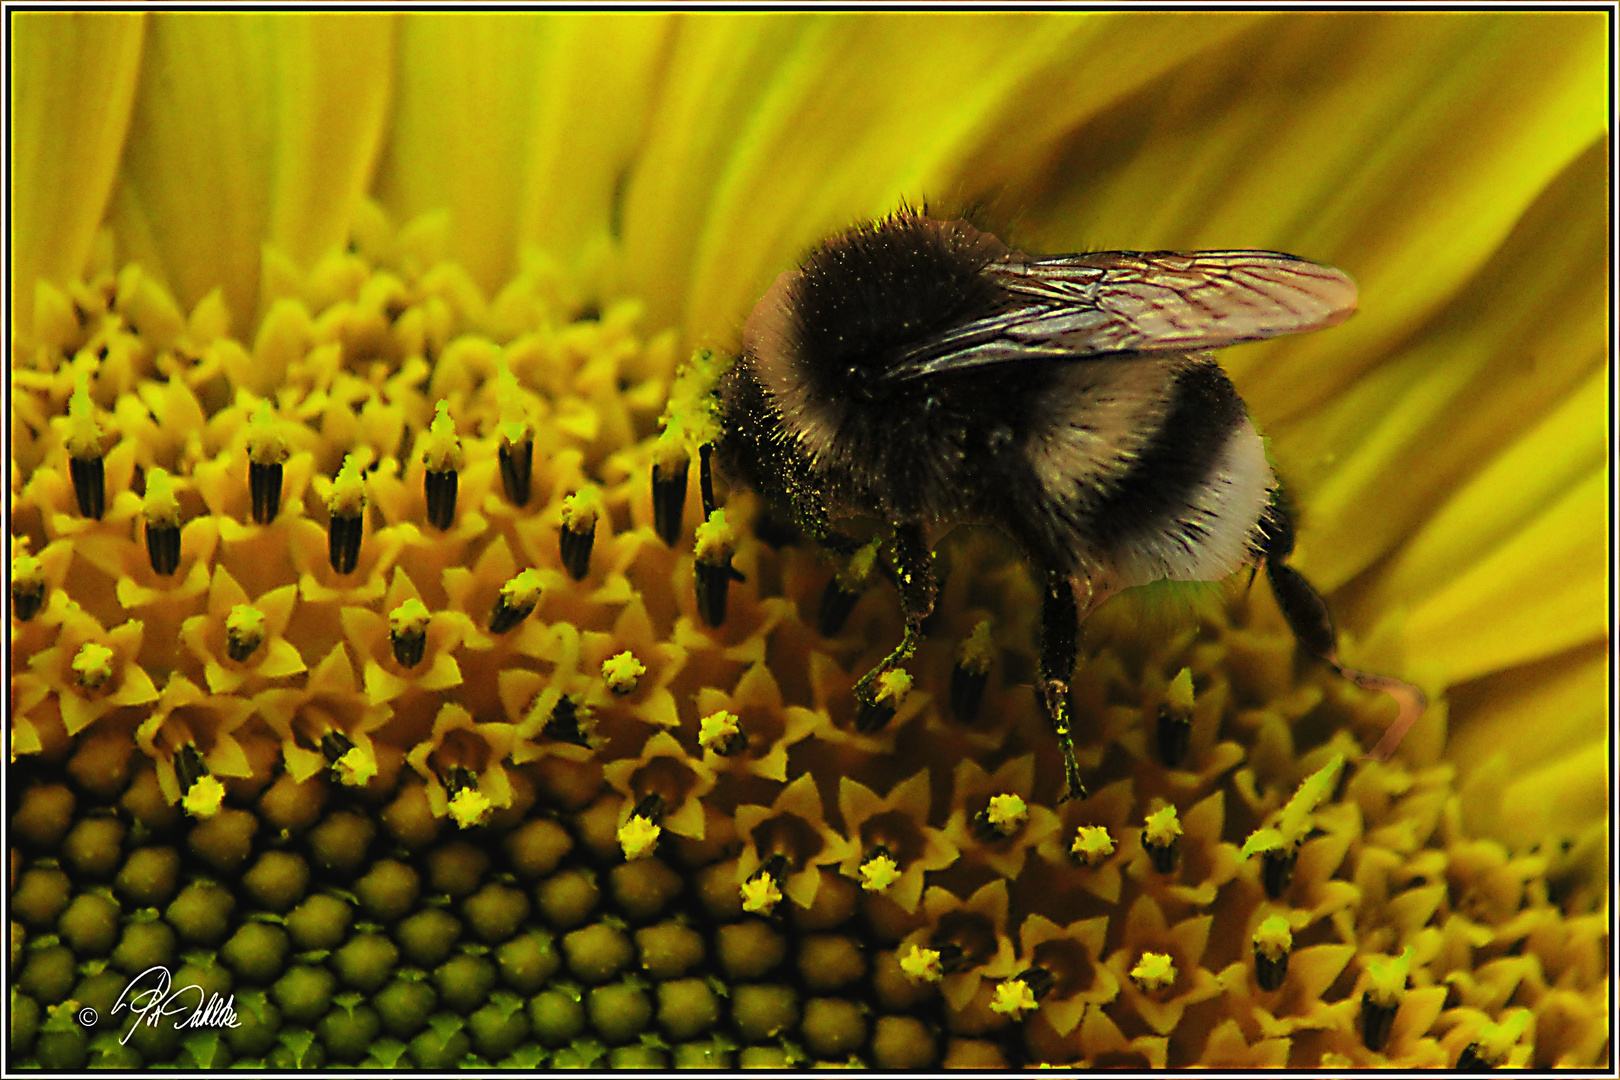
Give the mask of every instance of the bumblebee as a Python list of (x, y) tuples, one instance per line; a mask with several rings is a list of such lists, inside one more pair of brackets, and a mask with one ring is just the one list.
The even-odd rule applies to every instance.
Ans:
[(1247, 565), (1264, 568), (1291, 627), (1303, 646), (1361, 684), (1390, 691), (1402, 700), (1402, 714), (1373, 755), (1386, 756), (1425, 704), (1418, 688), (1339, 665), (1327, 605), (1286, 559), (1293, 547), (1292, 517), (1245, 406), (1209, 349), (1338, 325), (1356, 310), (1357, 288), (1344, 272), (1287, 254), (1266, 251), (1142, 252), (1026, 256), (963, 221), (940, 221), (906, 210), (824, 241), (799, 268), (780, 275), (746, 320), (739, 357), (720, 379), (717, 463), (725, 475), (754, 489), (825, 546), (851, 550), (835, 523), (855, 517), (885, 523), (905, 622), (902, 641), (855, 689), (862, 704), (871, 705), (875, 679), (912, 655), (937, 594), (933, 546), (953, 526), (972, 522), (998, 528), (1021, 547), (1045, 588), (1038, 690), (1063, 751), (1069, 796), (1082, 792), (1067, 700), (1079, 625), (1089, 611), (1120, 590), (1160, 580), (1207, 581), (1224, 578)]

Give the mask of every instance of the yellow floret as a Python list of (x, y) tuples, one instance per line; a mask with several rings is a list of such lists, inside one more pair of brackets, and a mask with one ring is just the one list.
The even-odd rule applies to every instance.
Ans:
[(744, 910), (751, 913), (769, 913), (781, 900), (783, 895), (774, 878), (767, 874), (763, 874), (746, 882), (741, 886), (742, 904)]
[(180, 505), (174, 491), (172, 482), (167, 471), (159, 467), (154, 467), (147, 473), (145, 494), (143, 500), (143, 515), (149, 524), (157, 526), (173, 526), (179, 524)]
[(25, 552), (15, 556), (11, 563), (10, 578), (14, 588), (22, 589), (43, 586), (45, 582), (43, 565), (37, 557)]
[(366, 499), (364, 478), (355, 455), (348, 454), (332, 484), (328, 502), (331, 513), (336, 516), (352, 517), (359, 516), (364, 510)]
[(334, 763), (334, 768), (343, 784), (347, 786), (360, 787), (368, 783), (377, 774), (377, 765), (373, 754), (356, 745), (347, 751)]
[(1370, 958), (1366, 966), (1368, 978), (1367, 993), (1376, 1005), (1388, 1008), (1397, 1006), (1404, 995), (1407, 979), (1413, 956), (1413, 948), (1407, 947), (1400, 956), (1391, 958)]
[(1143, 841), (1156, 847), (1166, 847), (1183, 833), (1175, 808), (1171, 806), (1167, 806), (1147, 815), (1143, 836)]
[(508, 607), (514, 609), (532, 609), (539, 601), (542, 590), (540, 575), (535, 569), (529, 568), (520, 572), (505, 583), (500, 590), (500, 595)]
[(734, 553), (737, 539), (735, 530), (726, 521), (726, 511), (722, 508), (712, 512), (705, 521), (697, 526), (694, 534), (695, 544), (695, 556), (698, 561), (713, 564), (724, 564)]
[(1082, 825), (1077, 830), (1076, 836), (1070, 847), (1070, 852), (1087, 865), (1094, 865), (1105, 859), (1115, 851), (1115, 842), (1105, 826)]
[(575, 533), (584, 534), (594, 530), (598, 518), (597, 497), (593, 489), (586, 488), (566, 496), (562, 502), (561, 517), (562, 525)]
[(1275, 962), (1288, 955), (1292, 947), (1292, 933), (1290, 924), (1286, 917), (1279, 915), (1271, 915), (1261, 922), (1257, 928), (1253, 938), (1253, 944), (1257, 953), (1269, 960)]
[(1130, 977), (1142, 990), (1150, 992), (1165, 989), (1173, 984), (1177, 975), (1177, 970), (1171, 957), (1167, 954), (1148, 951), (1143, 953), (1137, 964), (1130, 971)]
[(86, 642), (78, 651), (72, 663), (72, 668), (76, 674), (81, 685), (88, 689), (96, 689), (106, 683), (113, 675), (113, 663), (115, 656), (113, 650), (97, 642)]
[(654, 443), (653, 454), (655, 464), (664, 472), (677, 471), (685, 464), (689, 463), (691, 455), (683, 428), (676, 423), (671, 422), (662, 432)]
[(1037, 1009), (1037, 1001), (1028, 983), (1021, 979), (1010, 979), (997, 984), (990, 1008), (994, 1012), (1010, 1015), (1016, 1020), (1021, 1013)]
[(100, 428), (94, 416), (94, 405), (88, 390), (88, 373), (81, 367), (76, 379), (75, 389), (69, 401), (69, 416), (64, 440), (69, 453), (72, 457), (83, 460), (101, 457)]
[(896, 668), (882, 673), (878, 679), (879, 689), (874, 698), (878, 702), (887, 702), (897, 708), (909, 692), (913, 684), (912, 677), (903, 669)]
[(944, 975), (940, 951), (913, 945), (910, 949), (899, 961), (902, 972), (912, 980), (932, 982), (941, 980)]
[(413, 597), (405, 600), (389, 614), (390, 629), (393, 634), (403, 636), (415, 636), (425, 632), (431, 618), (430, 610), (420, 600)]
[(1247, 838), (1241, 853), (1244, 858), (1257, 854), (1284, 850), (1301, 842), (1311, 829), (1313, 811), (1331, 795), (1344, 761), (1343, 755), (1336, 755), (1329, 763), (1303, 781), (1295, 794), (1281, 810), (1277, 826), (1258, 829)]
[(492, 805), (489, 799), (475, 788), (468, 787), (458, 790), (449, 801), (449, 814), (461, 829), (470, 828), (483, 822), (490, 814)]
[(1015, 794), (1008, 793), (992, 796), (986, 809), (984, 820), (996, 831), (1004, 836), (1010, 836), (1021, 828), (1028, 817), (1028, 807), (1022, 798)]
[(1315, 809), (1331, 795), (1344, 762), (1343, 755), (1335, 755), (1330, 762), (1304, 780), (1295, 794), (1283, 809), (1277, 828), (1286, 842), (1299, 843), (1310, 830), (1311, 816)]
[(1513, 1049), (1527, 1029), (1532, 1014), (1529, 1009), (1519, 1009), (1503, 1022), (1485, 1024), (1475, 1038), (1478, 1056), (1491, 1065), (1499, 1067), (1506, 1063)]
[(717, 751), (740, 731), (740, 721), (736, 715), (725, 710), (721, 710), (701, 719), (698, 740), (702, 748)]
[(250, 420), (247, 444), (248, 457), (254, 464), (267, 465), (284, 463), (291, 454), (286, 440), (279, 430), (279, 425), (273, 417), (269, 403), (261, 400)]
[(645, 817), (632, 816), (617, 831), (617, 838), (627, 860), (637, 860), (653, 853), (662, 830), (661, 826)]
[[(626, 694), (634, 691), (641, 676), (648, 670), (630, 651), (626, 650), (603, 661), (601, 672), (604, 680), (613, 693)], [(702, 743), (702, 736), (700, 731), (700, 743)]]
[(497, 358), (497, 373), (495, 383), (495, 393), (500, 419), (497, 430), (503, 442), (510, 446), (531, 440), (533, 429), (527, 415), (516, 378), (510, 370), (503, 355)]
[(1276, 828), (1264, 828), (1257, 830), (1248, 837), (1241, 851), (1241, 857), (1247, 858), (1255, 854), (1263, 854), (1275, 851), (1283, 851), (1287, 846), (1281, 833)]
[(266, 625), (266, 617), (262, 612), (251, 604), (244, 603), (233, 605), (225, 620), (227, 634), (234, 640), (244, 643), (262, 640)]
[(721, 432), (715, 412), (716, 398), (713, 392), (720, 376), (731, 363), (731, 358), (706, 348), (697, 350), (677, 372), (660, 424), (662, 431), (689, 455), (699, 446), (716, 442)]
[(196, 780), (182, 798), (182, 805), (185, 811), (194, 817), (202, 819), (212, 817), (221, 808), (225, 794), (225, 789), (222, 783), (212, 775), (206, 775)]
[(448, 400), (442, 399), (437, 402), (434, 418), (423, 441), (422, 459), (428, 470), (435, 472), (459, 471), (462, 461), (462, 451), (454, 422), (448, 413)]
[(882, 892), (894, 884), (901, 876), (900, 868), (897, 862), (887, 854), (880, 853), (860, 864), (859, 871), (862, 879), (861, 884), (864, 890), (874, 892)]

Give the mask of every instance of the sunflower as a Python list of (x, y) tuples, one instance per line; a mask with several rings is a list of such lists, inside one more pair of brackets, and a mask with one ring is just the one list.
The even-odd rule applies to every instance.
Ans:
[[(1607, 206), (1606, 24), (1600, 14), (83, 14), (13, 13), (11, 357), (11, 1060), (45, 1068), (775, 1066), (811, 1061), (879, 1066), (1597, 1066), (1608, 1048)], [(1031, 693), (1036, 589), (996, 535), (964, 529), (942, 551), (951, 571), (930, 638), (860, 717), (851, 686), (898, 638), (896, 603), (866, 554), (833, 565), (743, 492), (706, 523), (690, 471), (702, 374), (727, 355), (754, 300), (818, 238), (907, 201), (973, 213), (1022, 250), (1271, 248), (1339, 265), (1359, 281), (1362, 311), (1342, 328), (1222, 354), (1302, 511), (1296, 564), (1328, 597), (1346, 661), (1420, 683), (1431, 707), (1387, 762), (1362, 757), (1390, 720), (1389, 704), (1300, 653), (1265, 587), (1116, 598), (1086, 620), (1073, 694), (1091, 797), (1059, 804), (1062, 771)], [(153, 966), (234, 1004), (236, 1027), (137, 1026), (126, 1043), (112, 1008), (131, 977)]]

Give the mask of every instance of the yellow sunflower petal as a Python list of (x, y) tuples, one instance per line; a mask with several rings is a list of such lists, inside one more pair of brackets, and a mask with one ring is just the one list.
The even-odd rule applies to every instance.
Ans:
[(135, 94), (144, 24), (142, 16), (122, 13), (19, 12), (13, 17), (11, 52), (11, 301), (15, 332), (26, 335), (33, 319), (35, 280), (41, 277), (64, 284), (83, 272), (114, 181)]
[(1536, 426), (1511, 444), (1446, 499), (1391, 562), (1357, 605), (1357, 610), (1373, 613), (1418, 602), (1510, 538), (1535, 516), (1605, 463), (1610, 447), (1606, 424), (1610, 372), (1600, 364), (1562, 404), (1545, 414)]
[(311, 260), (343, 241), (353, 208), (366, 186), (380, 133), (389, 75), (390, 21), (378, 15), (235, 14), (204, 19), (183, 13), (160, 13), (151, 17), (122, 178), (124, 190), (114, 202), (113, 226), (129, 257), (161, 272), (182, 306), (188, 309), (219, 285), (236, 327), (249, 326), (258, 313), (261, 246), (268, 241), (296, 261)]
[(1456, 765), (1462, 777), (1470, 777), (1498, 757), (1509, 778), (1579, 751), (1589, 742), (1602, 739), (1608, 729), (1608, 688), (1611, 681), (1607, 641), (1599, 641), (1540, 662), (1492, 674), (1451, 690), (1452, 717), (1466, 717), (1465, 723), (1454, 723), (1445, 758)]
[(1572, 836), (1603, 820), (1612, 810), (1613, 800), (1608, 781), (1609, 751), (1606, 740), (1599, 737), (1577, 751), (1534, 770), (1509, 784), (1502, 798), (1503, 818), (1510, 839), (1529, 844), (1553, 836)]
[[(946, 19), (928, 15), (887, 14), (855, 18), (818, 18), (807, 23), (772, 83), (763, 89), (732, 140), (732, 157), (714, 171), (713, 205), (693, 250), (687, 318), (688, 332), (698, 337), (730, 330), (775, 273), (825, 233), (849, 225), (851, 209), (873, 215), (893, 208), (900, 195), (961, 204), (979, 191), (944, 190), (964, 158), (979, 152), (987, 125), (1016, 107), (1059, 69), (1081, 83), (1073, 58), (1082, 44), (1106, 30), (1093, 16), (974, 14)], [(1169, 61), (1197, 47), (1197, 31), (1167, 34)], [(1119, 30), (1151, 37), (1158, 22)], [(1068, 115), (1098, 101), (1082, 93)], [(1207, 22), (1207, 33), (1218, 36), (1229, 23)], [(627, 248), (635, 252), (632, 222), (627, 222)], [(636, 260), (638, 271), (670, 270)]]
[[(1241, 35), (1266, 33), (1258, 25), (1272, 16), (1249, 12), (1226, 12), (1214, 17), (1196, 17), (1183, 12), (1086, 13), (1075, 17), (1080, 23), (1064, 47), (1025, 69), (1023, 88), (998, 102), (999, 115), (984, 120), (976, 136), (978, 145), (954, 165), (950, 178), (938, 186), (941, 193), (959, 192), (999, 202), (995, 212), (1017, 215), (1019, 206), (997, 190), (1031, 174), (1052, 177), (1054, 160), (1073, 150), (1072, 141), (1086, 120), (1126, 100), (1198, 56), (1216, 55)], [(1077, 66), (1069, 58), (1083, 51), (1089, 59)], [(1075, 172), (1065, 168), (1060, 177), (1071, 183)], [(1028, 199), (1031, 193), (1019, 191), (1018, 199)], [(1016, 139), (1006, 138), (1006, 132), (1017, 132)]]
[(367, 15), (301, 19), (281, 16), (272, 21), (277, 62), (275, 162), (269, 192), (269, 215), (266, 238), (307, 272), (324, 255), (346, 242), (354, 210), (370, 181), (382, 136), (392, 75), (392, 28), (388, 19)]
[(1454, 578), (1451, 583), (1414, 606), (1404, 625), (1414, 659), (1437, 665), (1450, 681), (1462, 681), (1489, 672), (1542, 658), (1604, 636), (1608, 625), (1606, 594), (1612, 567), (1609, 561), (1608, 501), (1611, 487), (1606, 463), (1600, 463), (1565, 495), (1487, 556)]
[(1368, 63), (1386, 83), (1388, 56), (1401, 54), (1413, 99), (1397, 102), (1367, 130), (1362, 166), (1345, 170), (1349, 183), (1330, 181), (1317, 219), (1299, 234), (1301, 247), (1350, 271), (1361, 287), (1363, 314), (1338, 335), (1306, 336), (1287, 343), (1287, 362), (1266, 365), (1258, 348), (1251, 357), (1258, 378), (1244, 385), (1245, 396), (1260, 415), (1301, 415), (1329, 398), (1357, 372), (1368, 369), (1409, 332), (1417, 320), (1445, 302), (1485, 262), (1544, 188), (1607, 130), (1607, 32), (1603, 19), (1527, 13), (1461, 15), (1454, 27), (1449, 17), (1432, 22), (1417, 12), (1396, 19), (1410, 26), (1420, 56), (1405, 55), (1397, 38), (1391, 55), (1369, 48)]
[(569, 15), (488, 14), (434, 15), (403, 18), (399, 34), (400, 76), (392, 133), (378, 177), (378, 197), (401, 221), (447, 207), (452, 224), (448, 251), (489, 294), (507, 280), (523, 250), (536, 246), (572, 262), (589, 261), (614, 229), (621, 177), (640, 139), (669, 23), (668, 16), (640, 14), (585, 18)]
[(670, 48), (666, 78), (648, 126), (647, 140), (623, 197), (623, 232), (627, 266), (633, 289), (647, 301), (652, 325), (668, 325), (679, 317), (683, 303), (680, 283), (686, 281), (702, 228), (740, 131), (749, 121), (769, 80), (801, 46), (812, 18), (801, 13), (743, 18), (683, 15)]
[[(1603, 371), (1608, 349), (1606, 140), (1598, 140), (1550, 187), (1507, 241), (1446, 312), (1422, 330), (1416, 342), (1308, 420), (1273, 428), (1275, 457), (1291, 482), (1302, 473), (1308, 513), (1297, 559), (1318, 587), (1331, 590), (1371, 563), (1414, 529), (1492, 454), (1532, 426), (1585, 379), (1588, 390), (1559, 406), (1557, 435), (1547, 432), (1510, 458), (1511, 476), (1490, 475), (1492, 500), (1471, 500), (1467, 509), (1483, 514), (1466, 525), (1475, 536), (1494, 536), (1506, 525), (1518, 526), (1533, 507), (1560, 492), (1604, 451), (1606, 408), (1590, 394), (1592, 378)], [(1432, 583), (1449, 577), (1430, 557), (1418, 563)], [(1562, 438), (1564, 445), (1549, 458), (1548, 437)], [(1332, 470), (1320, 484), (1310, 480), (1322, 467)], [(1487, 470), (1468, 483), (1476, 491)], [(1398, 596), (1381, 595), (1381, 607)]]
[(453, 225), (448, 256), (461, 264), (487, 293), (505, 280), (513, 265), (514, 196), (520, 188), (538, 61), (550, 25), (545, 19), (526, 14), (433, 14), (410, 14), (399, 19), (397, 41), (399, 77), (392, 109), (391, 130), (378, 170), (376, 197), (401, 222), (431, 211), (448, 211)]
[[(675, 23), (667, 13), (603, 14), (592, 18), (553, 17), (543, 54), (539, 79), (535, 87), (523, 185), (515, 198), (516, 225), (512, 237), (520, 251), (532, 246), (578, 263), (588, 262), (620, 227), (621, 203), (628, 169), (642, 147), (653, 96)], [(579, 271), (586, 275), (596, 268), (584, 265)]]
[(1411, 15), (1381, 13), (1327, 17), (1303, 14), (1268, 22), (1221, 49), (1200, 57), (1102, 119), (1053, 170), (1085, 168), (1087, 182), (1065, 184), (1067, 196), (1030, 216), (1031, 232), (1101, 247), (1280, 247), (1336, 264), (1351, 273), (1361, 287), (1361, 314), (1334, 332), (1239, 350), (1225, 358), (1254, 413), (1268, 424), (1309, 412), (1378, 360), (1470, 278), (1550, 180), (1606, 130), (1606, 32), (1603, 18), (1530, 13)]

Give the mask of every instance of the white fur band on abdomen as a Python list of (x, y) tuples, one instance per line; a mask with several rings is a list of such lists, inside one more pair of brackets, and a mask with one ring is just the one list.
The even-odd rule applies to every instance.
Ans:
[(1275, 480), (1260, 437), (1247, 416), (1232, 431), (1202, 485), (1196, 488), (1192, 498), (1142, 531), (1113, 553), (1113, 568), (1119, 575), (1121, 588), (1159, 580), (1212, 581), (1228, 576), (1252, 560), (1251, 536), (1268, 503)]

